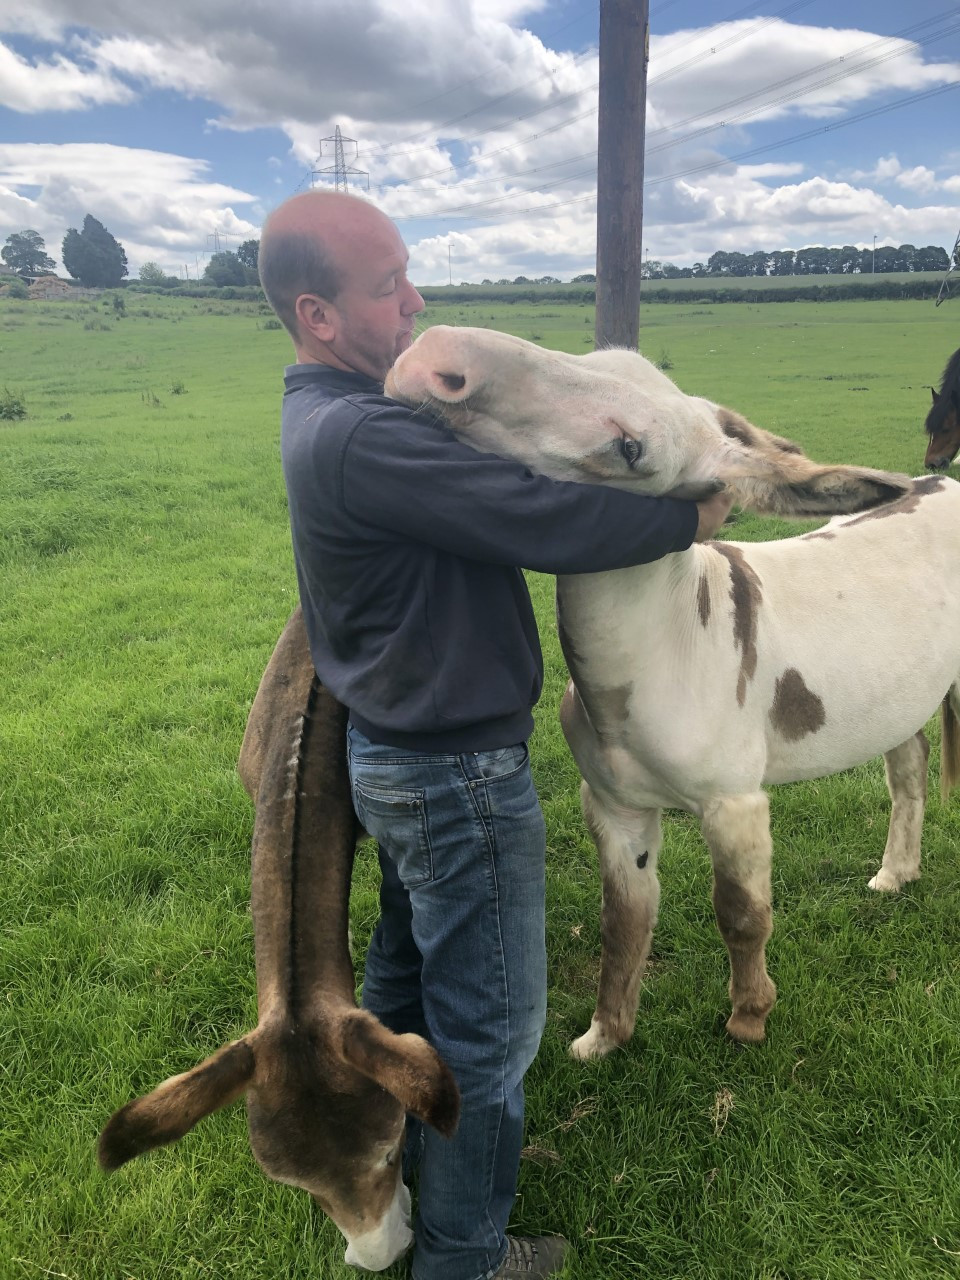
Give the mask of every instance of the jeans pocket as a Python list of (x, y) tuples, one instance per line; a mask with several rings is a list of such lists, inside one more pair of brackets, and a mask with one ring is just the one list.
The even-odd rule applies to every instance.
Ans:
[(366, 831), (381, 844), (396, 866), (401, 880), (407, 889), (412, 889), (433, 879), (433, 858), (429, 837), (424, 790), (398, 789), (379, 786), (364, 779), (354, 778), (354, 800), (359, 819)]
[(471, 758), (480, 777), (486, 781), (496, 781), (509, 779), (529, 765), (529, 752), (525, 742), (504, 748), (474, 753)]

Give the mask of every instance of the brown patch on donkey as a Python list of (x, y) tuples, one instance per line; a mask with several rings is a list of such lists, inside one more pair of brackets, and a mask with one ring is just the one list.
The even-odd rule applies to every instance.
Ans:
[(99, 1137), (99, 1163), (109, 1171), (149, 1149), (178, 1140), (202, 1118), (246, 1094), (250, 1139), (255, 1157), (270, 1178), (306, 1189), (348, 1239), (346, 1261), (375, 1271), (385, 1268), (410, 1245), (409, 1195), (399, 1176), (407, 1110), (450, 1137), (459, 1118), (459, 1092), (450, 1071), (427, 1042), (417, 1035), (395, 1035), (355, 1003), (353, 970), (348, 947), (348, 907), (357, 825), (350, 794), (345, 745), (346, 711), (316, 679), (299, 608), (288, 622), (263, 677), (249, 718), (237, 768), (256, 806), (252, 866), (252, 894), (259, 1015), (257, 1029), (115, 1112)]

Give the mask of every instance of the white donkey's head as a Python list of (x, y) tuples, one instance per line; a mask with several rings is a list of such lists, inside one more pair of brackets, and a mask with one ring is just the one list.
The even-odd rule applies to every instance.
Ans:
[(637, 352), (615, 349), (578, 356), (546, 350), (519, 338), (484, 329), (437, 326), (427, 329), (399, 359), (386, 378), (387, 393), (412, 406), (425, 406), (439, 413), (459, 438), (477, 449), (519, 459), (534, 470), (554, 478), (596, 482), (650, 494), (701, 499), (726, 488), (748, 509), (797, 517), (829, 515), (862, 510), (899, 497), (911, 487), (906, 477), (859, 467), (822, 466), (807, 459), (798, 446), (756, 428), (732, 411), (686, 394)]

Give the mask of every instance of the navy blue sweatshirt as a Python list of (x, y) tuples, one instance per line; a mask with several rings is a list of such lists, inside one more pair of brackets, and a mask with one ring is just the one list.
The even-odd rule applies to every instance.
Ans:
[(321, 681), (349, 708), (352, 722), (370, 740), (429, 753), (490, 750), (527, 740), (533, 727), (531, 709), (541, 693), (543, 668), (537, 628), (522, 568), (555, 574), (594, 572), (648, 562), (691, 545), (699, 517), (694, 502), (636, 495), (603, 486), (550, 480), (515, 462), (464, 445), (435, 417), (411, 410), (384, 396), (381, 385), (365, 376), (317, 364), (297, 364), (286, 368), (282, 431), (282, 452), (299, 589), (312, 656)]

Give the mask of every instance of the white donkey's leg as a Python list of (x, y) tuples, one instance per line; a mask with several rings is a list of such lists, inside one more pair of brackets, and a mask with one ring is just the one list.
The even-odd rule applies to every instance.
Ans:
[(906, 883), (919, 878), (921, 834), (927, 791), (929, 744), (922, 730), (901, 745), (885, 753), (884, 757), (887, 782), (892, 804), (887, 841), (880, 870), (869, 882), (869, 888), (882, 891), (897, 891)]
[(603, 887), (601, 925), (602, 951), (597, 1006), (589, 1030), (571, 1044), (571, 1054), (578, 1059), (598, 1058), (628, 1040), (634, 1029), (641, 980), (656, 920), (660, 892), (656, 866), (661, 842), (660, 809), (647, 809), (630, 812), (610, 805), (584, 781), (580, 792), (584, 815), (599, 852)]
[(776, 988), (766, 973), (764, 948), (772, 930), (771, 885), (772, 846), (769, 825), (769, 804), (764, 792), (713, 799), (704, 809), (702, 828), (711, 853), (714, 876), (713, 902), (718, 925), (728, 950), (731, 968), (729, 992), (733, 1009), (726, 1028), (735, 1040), (757, 1042), (764, 1040), (766, 1017), (776, 1001)]

